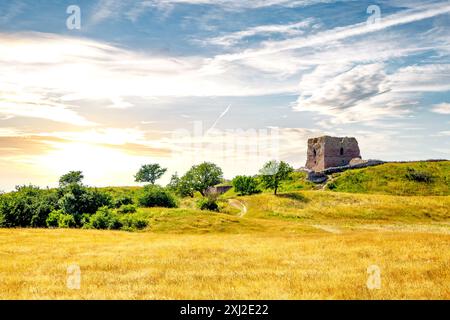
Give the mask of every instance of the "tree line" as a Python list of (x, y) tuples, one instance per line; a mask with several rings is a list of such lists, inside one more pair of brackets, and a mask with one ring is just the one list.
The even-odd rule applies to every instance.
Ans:
[[(36, 186), (30, 185), (17, 186), (14, 192), (0, 194), (0, 227), (46, 227), (111, 229), (132, 230), (145, 228), (148, 224), (147, 220), (136, 214), (137, 207), (161, 207), (174, 208), (178, 207), (178, 197), (193, 197), (197, 191), (201, 196), (197, 203), (198, 209), (218, 211), (219, 207), (217, 203), (218, 194), (211, 188), (224, 181), (222, 169), (214, 163), (204, 162), (190, 168), (183, 176), (179, 177), (177, 173), (173, 174), (168, 184), (163, 187), (155, 183), (167, 172), (167, 168), (163, 168), (158, 164), (144, 164), (134, 176), (136, 182), (147, 183), (139, 193), (136, 199), (128, 195), (115, 196), (96, 188), (91, 188), (83, 184), (84, 176), (81, 171), (72, 171), (60, 177), (58, 187), (54, 189), (42, 189)], [(282, 161), (268, 161), (256, 176), (237, 176), (231, 181), (235, 191), (238, 195), (249, 195), (261, 192), (261, 188), (271, 189), (276, 195), (281, 182), (287, 179), (289, 175), (293, 170), (290, 165)]]

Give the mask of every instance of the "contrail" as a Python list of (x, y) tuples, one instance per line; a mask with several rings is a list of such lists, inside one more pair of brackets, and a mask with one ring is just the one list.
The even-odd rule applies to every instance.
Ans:
[(227, 107), (219, 116), (215, 121), (211, 127), (206, 131), (206, 135), (210, 130), (214, 129), (217, 124), (221, 118), (227, 114), (230, 109), (231, 105), (230, 103)]

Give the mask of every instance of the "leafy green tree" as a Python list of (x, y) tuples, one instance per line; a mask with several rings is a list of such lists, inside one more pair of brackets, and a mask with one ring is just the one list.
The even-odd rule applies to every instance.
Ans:
[(287, 163), (282, 161), (278, 162), (278, 161), (273, 160), (266, 163), (260, 171), (262, 184), (265, 188), (274, 190), (274, 193), (276, 196), (280, 183), (288, 178), (290, 173), (293, 172), (293, 168)]
[(77, 225), (81, 225), (81, 219), (83, 214), (93, 214), (101, 207), (105, 206), (112, 207), (112, 198), (109, 194), (101, 192), (96, 189), (92, 190), (77, 184), (72, 184), (61, 190), (62, 195), (58, 202), (60, 208), (64, 214), (73, 215)]
[(60, 177), (59, 182), (59, 186), (62, 188), (72, 184), (77, 184), (81, 185), (84, 178), (84, 177), (81, 171), (70, 171), (70, 172)]
[(173, 174), (169, 183), (166, 188), (173, 192), (182, 197), (193, 197), (195, 191), (193, 185), (193, 178), (191, 174), (190, 173), (186, 173), (185, 175), (180, 178), (177, 173)]
[(100, 207), (97, 212), (90, 217), (89, 222), (85, 226), (89, 228), (102, 229), (120, 229), (122, 226), (119, 216), (107, 207)]
[(171, 177), (170, 181), (167, 185), (166, 187), (170, 190), (174, 192), (177, 192), (178, 187), (180, 182), (180, 178), (177, 173), (176, 171)]
[(258, 183), (257, 179), (251, 176), (237, 176), (232, 180), (232, 184), (236, 192), (241, 195), (249, 195), (261, 192), (258, 188)]
[(116, 208), (120, 208), (121, 206), (128, 205), (133, 205), (134, 202), (133, 201), (132, 197), (128, 195), (122, 195), (113, 200), (113, 206)]
[(220, 183), (223, 178), (223, 174), (222, 169), (213, 163), (208, 162), (204, 162), (199, 165), (192, 166), (190, 170), (185, 174), (184, 179), (190, 181), (190, 185), (192, 189), (199, 192), (203, 195), (204, 197), (208, 188)]
[(167, 170), (167, 168), (163, 168), (158, 164), (147, 164), (142, 166), (136, 174), (135, 177), (135, 181), (138, 182), (148, 182), (152, 184), (152, 185), (155, 184), (156, 180), (157, 180), (162, 177)]
[(139, 198), (139, 205), (143, 207), (163, 207), (172, 208), (177, 207), (177, 203), (175, 198), (172, 193), (158, 185), (146, 185), (143, 190), (141, 195)]
[(30, 185), (28, 186), (17, 186), (16, 191), (6, 194), (0, 196), (0, 227), (45, 227), (47, 218), (50, 212), (55, 209), (55, 204), (57, 201), (57, 196), (55, 192), (48, 190), (43, 190), (35, 186)]
[(188, 196), (192, 198), (194, 197), (195, 190), (194, 186), (192, 173), (188, 172), (183, 176), (181, 177), (177, 186), (176, 192), (179, 196), (183, 197), (187, 197)]

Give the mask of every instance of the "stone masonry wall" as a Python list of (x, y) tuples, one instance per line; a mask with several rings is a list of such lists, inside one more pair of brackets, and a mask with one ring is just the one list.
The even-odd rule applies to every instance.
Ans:
[(327, 168), (348, 165), (353, 158), (361, 158), (358, 142), (352, 137), (339, 137), (323, 136), (321, 137), (313, 138), (308, 140), (308, 146), (306, 167), (311, 170), (316, 171), (322, 171)]

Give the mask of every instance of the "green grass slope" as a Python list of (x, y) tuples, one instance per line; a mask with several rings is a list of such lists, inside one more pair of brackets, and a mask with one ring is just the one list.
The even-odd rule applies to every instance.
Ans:
[(338, 224), (381, 223), (447, 223), (450, 218), (450, 196), (404, 196), (344, 193), (325, 191), (303, 191), (297, 192), (282, 193), (277, 195), (267, 194), (262, 194), (237, 198), (247, 206), (248, 210), (246, 218), (281, 220), (293, 222), (300, 222), (309, 224), (322, 223)]
[(422, 162), (400, 163), (389, 163), (378, 166), (352, 170), (347, 171), (333, 175), (332, 179), (327, 185), (327, 189), (340, 192), (363, 193), (385, 194), (396, 195), (450, 195), (450, 161), (443, 161), (441, 162)]

